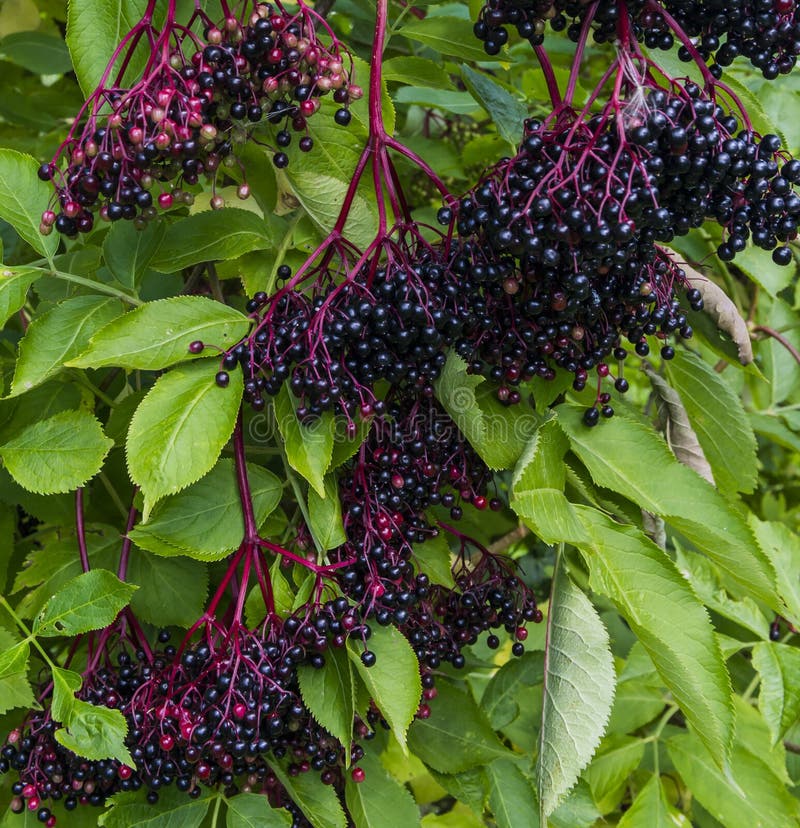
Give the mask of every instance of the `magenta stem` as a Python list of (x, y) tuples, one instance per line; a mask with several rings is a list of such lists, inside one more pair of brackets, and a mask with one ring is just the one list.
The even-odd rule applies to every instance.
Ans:
[(584, 19), (579, 39), (573, 59), (567, 86), (564, 97), (564, 103), (571, 106), (581, 67), (583, 56), (591, 30), (592, 24), (599, 4), (599, 0), (594, 0)]
[(256, 541), (258, 536), (252, 501), (251, 491), (246, 466), (246, 460), (243, 431), (243, 417), (241, 406), (240, 408), (234, 433), (234, 455), (237, 481), (245, 527), (243, 543), (252, 543)]
[(123, 540), (118, 567), (117, 576), (122, 581), (126, 581), (130, 551), (132, 542), (128, 535), (132, 531), (137, 515), (137, 510), (134, 504), (135, 498), (140, 487), (134, 485), (133, 496), (127, 520), (125, 532), (125, 536)]
[(79, 487), (76, 492), (75, 502), (76, 520), (76, 531), (79, 550), (80, 560), (82, 571), (85, 573), (90, 571), (85, 529), (83, 488)]
[(562, 103), (562, 99), (558, 85), (550, 59), (544, 47), (540, 46), (535, 46), (534, 51), (543, 73), (550, 97), (553, 108), (558, 108)]

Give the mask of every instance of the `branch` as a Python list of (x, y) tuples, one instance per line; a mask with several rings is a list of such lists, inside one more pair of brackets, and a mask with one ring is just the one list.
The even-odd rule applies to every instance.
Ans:
[(521, 524), (493, 543), (488, 547), (488, 551), (493, 554), (500, 554), (519, 541), (531, 534), (530, 530), (525, 526)]

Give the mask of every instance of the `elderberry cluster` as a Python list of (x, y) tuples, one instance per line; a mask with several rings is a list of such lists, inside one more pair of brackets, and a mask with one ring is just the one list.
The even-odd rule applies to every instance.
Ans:
[[(348, 103), (361, 96), (361, 90), (350, 82), (344, 54), (336, 41), (328, 48), (315, 34), (313, 16), (303, 5), (296, 15), (262, 2), (244, 22), (230, 17), (218, 26), (202, 16), (204, 45), (187, 28), (168, 21), (156, 42), (164, 48), (165, 58), (150, 62), (143, 78), (130, 87), (102, 86), (96, 90), (54, 160), (41, 166), (39, 176), (55, 184), (59, 211), (45, 210), (40, 230), (45, 234), (54, 229), (69, 237), (92, 229), (97, 212), (104, 221), (134, 220), (140, 228), (161, 210), (193, 200), (183, 187), (196, 184), (202, 175), (215, 182), (221, 166), (240, 163), (231, 155), (235, 146), (248, 140), (259, 122), (280, 128), (275, 135), (274, 165), (280, 169), (289, 163), (284, 149), (292, 142), (292, 132), (305, 133), (299, 142), (300, 151), (310, 152), (314, 141), (307, 133), (307, 120), (319, 110), (322, 96), (330, 94), (340, 107), (334, 115), (337, 124), (346, 125), (352, 120)], [(245, 182), (238, 189), (240, 198), (247, 198), (250, 190)], [(223, 198), (214, 195), (211, 207), (223, 207)]]

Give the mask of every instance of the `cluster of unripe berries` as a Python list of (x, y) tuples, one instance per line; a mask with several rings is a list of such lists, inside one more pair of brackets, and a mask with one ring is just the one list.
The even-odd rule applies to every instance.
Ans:
[[(800, 49), (800, 14), (796, 0), (638, 0), (620, 3), (614, 0), (486, 0), (473, 30), (489, 55), (496, 55), (508, 41), (510, 27), (536, 47), (543, 43), (547, 24), (556, 32), (566, 29), (570, 38), (577, 42), (589, 14), (594, 38), (598, 42), (613, 42), (619, 38), (621, 28), (652, 49), (669, 49), (678, 42), (680, 59), (689, 62), (697, 57), (711, 62), (710, 71), (717, 76), (738, 57), (745, 57), (770, 80), (794, 69)], [(620, 18), (627, 17), (624, 27), (620, 27)]]
[[(168, 22), (156, 41), (164, 46), (163, 58), (151, 60), (143, 77), (130, 87), (111, 86), (97, 89), (54, 159), (40, 168), (39, 176), (54, 183), (58, 204), (43, 214), (40, 230), (47, 235), (54, 228), (67, 237), (92, 230), (96, 215), (107, 221), (131, 220), (141, 227), (161, 211), (193, 201), (187, 189), (204, 177), (215, 182), (227, 165), (240, 167), (239, 179), (245, 176), (234, 154), (236, 146), (248, 140), (261, 122), (278, 130), (271, 138), (265, 132), (263, 140), (274, 144), (274, 166), (284, 168), (289, 160), (285, 150), (292, 142), (293, 133), (300, 133), (299, 150), (310, 151), (314, 141), (307, 133), (307, 121), (320, 109), (322, 97), (330, 94), (339, 107), (333, 116), (338, 124), (347, 125), (351, 119), (349, 104), (363, 93), (350, 83), (349, 58), (336, 41), (326, 46), (315, 33), (313, 14), (303, 6), (295, 15), (267, 4), (259, 4), (245, 21), (229, 16), (219, 26), (205, 19), (202, 41), (182, 26)], [(250, 196), (246, 181), (237, 188), (240, 199)], [(225, 199), (214, 194), (210, 206), (222, 208)]]

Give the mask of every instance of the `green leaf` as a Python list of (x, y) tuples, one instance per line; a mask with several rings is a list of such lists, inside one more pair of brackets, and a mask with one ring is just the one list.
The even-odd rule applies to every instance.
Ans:
[(310, 523), (309, 527), (319, 550), (328, 551), (346, 543), (347, 539), (344, 528), (341, 507), (336, 478), (332, 475), (325, 475), (324, 484), (326, 494), (324, 498), (320, 497), (314, 488), (308, 488), (308, 511)]
[(660, 675), (691, 724), (718, 759), (723, 762), (731, 742), (733, 725), (730, 681), (720, 649), (706, 611), (665, 553), (638, 530), (618, 525), (597, 511), (586, 507), (576, 507), (592, 540), (581, 548), (590, 571), (590, 588), (609, 596), (650, 656)]
[(104, 628), (113, 622), (120, 610), (127, 606), (137, 587), (120, 581), (113, 573), (102, 569), (94, 569), (78, 576), (65, 584), (48, 602), (36, 620), (34, 627), (37, 634), (43, 636), (63, 635), (72, 636), (92, 630)]
[(246, 793), (239, 792), (227, 801), (226, 824), (227, 828), (291, 828), (293, 821), (292, 817), (285, 809), (271, 807), (268, 799), (264, 794)]
[(180, 558), (170, 559), (161, 558), (142, 550), (135, 550), (131, 556), (128, 567), (127, 580), (140, 588), (131, 597), (131, 608), (139, 619), (160, 627), (174, 625), (189, 628), (202, 614), (206, 599), (209, 579), (207, 568), (203, 564)]
[(347, 424), (344, 418), (337, 417), (335, 421), (336, 433), (329, 471), (333, 471), (353, 457), (368, 437), (372, 426), (373, 418), (359, 419), (356, 423), (356, 432), (354, 436), (349, 436), (346, 430)]
[[(315, 668), (310, 665), (301, 665), (297, 670), (300, 689), (303, 700), (309, 710), (318, 723), (327, 730), (347, 748), (351, 743), (354, 717), (355, 693), (351, 663), (345, 648), (329, 647), (324, 654), (325, 662), (323, 668)], [(349, 752), (346, 748), (345, 752), (349, 760)]]
[(499, 741), (483, 711), (469, 695), (444, 680), (437, 683), (438, 694), (429, 704), (432, 712), (429, 718), (415, 721), (409, 731), (408, 744), (413, 753), (429, 766), (442, 773), (453, 774), (488, 763), (498, 758), (508, 758), (509, 752)]
[(752, 492), (757, 480), (756, 441), (740, 399), (727, 382), (700, 357), (688, 351), (680, 351), (666, 365), (669, 382), (679, 395), (688, 414), (693, 429), (712, 468), (718, 488), (727, 491)]
[(50, 185), (40, 180), (37, 175), (38, 164), (32, 156), (9, 149), (0, 148), (0, 217), (9, 223), (26, 242), (45, 258), (52, 259), (59, 244), (58, 234), (54, 233), (44, 237), (39, 230), (42, 213), (46, 210), (53, 194)]
[(30, 491), (42, 494), (51, 494), (71, 491), (81, 486), (101, 470), (104, 459), (114, 442), (103, 435), (101, 424), (88, 411), (66, 411), (32, 424), (22, 430), (0, 447), (0, 454), (6, 467), (16, 482)]
[(593, 799), (603, 813), (609, 813), (617, 808), (629, 783), (629, 778), (639, 766), (644, 756), (646, 744), (642, 739), (620, 734), (612, 734), (604, 738), (595, 757), (583, 775), (590, 787)]
[(189, 344), (195, 341), (202, 341), (223, 350), (231, 347), (246, 335), (250, 327), (250, 320), (234, 308), (202, 296), (180, 296), (148, 303), (112, 321), (93, 336), (88, 348), (67, 364), (78, 367), (95, 368), (114, 365), (130, 369), (157, 370), (207, 354), (194, 355), (189, 352)]
[(618, 684), (608, 728), (608, 733), (632, 733), (652, 721), (665, 708), (664, 695), (661, 682), (655, 674), (651, 680), (630, 679), (622, 681)]
[(417, 564), (418, 570), (428, 576), (432, 583), (439, 584), (451, 589), (455, 586), (452, 570), (452, 561), (450, 548), (445, 533), (441, 532), (434, 537), (429, 538), (422, 543), (413, 545), (414, 558)]
[(504, 407), (497, 399), (491, 387), (479, 388), (485, 381), (485, 377), (467, 374), (467, 364), (451, 350), (435, 386), (437, 397), (467, 439), (491, 469), (509, 468), (517, 461), (535, 430), (535, 419), (521, 406)]
[(768, 558), (776, 572), (777, 591), (784, 603), (783, 613), (795, 626), (800, 625), (800, 581), (797, 576), (800, 566), (800, 540), (795, 532), (791, 531), (784, 523), (761, 521), (751, 514), (750, 525), (756, 537), (759, 547)]
[(220, 388), (215, 381), (216, 362), (202, 361), (176, 368), (161, 376), (137, 409), (132, 419), (126, 443), (126, 451), (130, 476), (141, 488), (145, 496), (145, 520), (154, 503), (165, 496), (180, 491), (198, 480), (212, 469), (233, 431), (243, 390), (242, 372), (232, 372), (229, 388)]
[(606, 629), (593, 606), (581, 590), (576, 587), (562, 567), (556, 564), (547, 619), (547, 636), (544, 665), (544, 696), (536, 771), (540, 821), (544, 824), (566, 793), (574, 786), (582, 769), (587, 765), (599, 743), (605, 729), (613, 701), (615, 682), (615, 672)]
[[(88, 97), (100, 81), (108, 62), (117, 46), (144, 14), (147, 4), (146, 0), (110, 0), (104, 3), (93, 0), (70, 0), (68, 8), (66, 41), (70, 51), (75, 72), (84, 95)], [(138, 50), (125, 77), (135, 77), (143, 67), (143, 49)]]
[(755, 645), (752, 650), (752, 663), (761, 680), (758, 701), (759, 709), (770, 730), (773, 744), (777, 744), (800, 718), (800, 649), (780, 643), (762, 642)]
[(0, 653), (0, 716), (17, 707), (30, 708), (35, 705), (34, 695), (27, 676), (28, 671), (29, 645), (27, 640), (14, 645)]
[(500, 730), (516, 719), (519, 714), (525, 691), (543, 683), (544, 677), (544, 652), (528, 652), (522, 656), (508, 661), (497, 671), (488, 684), (481, 700), (481, 706), (488, 717), (494, 730)]
[[(346, 193), (350, 184), (349, 178), (334, 176), (335, 171), (326, 167), (324, 173), (318, 170), (293, 169), (291, 164), (284, 175), (296, 200), (323, 232), (327, 232), (337, 219)], [(377, 208), (361, 194), (356, 193), (349, 213), (345, 231), (349, 240), (359, 248), (364, 248), (374, 239), (378, 224)]]
[(326, 497), (324, 475), (330, 465), (333, 452), (335, 423), (331, 412), (326, 412), (314, 422), (307, 426), (301, 425), (296, 416), (294, 401), (285, 382), (274, 401), (274, 409), (278, 427), (284, 442), (284, 446), (289, 464), (304, 477), (321, 498)]
[(661, 438), (645, 425), (619, 415), (603, 423), (603, 428), (588, 429), (583, 422), (581, 409), (575, 406), (563, 405), (557, 408), (559, 422), (569, 438), (572, 449), (588, 469), (595, 483), (620, 493), (644, 509), (658, 515), (692, 541), (712, 560), (752, 595), (774, 607), (775, 599), (771, 567), (765, 556), (754, 547), (752, 534), (740, 511), (693, 471), (679, 463)]
[(301, 809), (313, 828), (346, 828), (347, 820), (334, 788), (323, 784), (318, 774), (308, 773), (291, 776), (275, 761), (270, 761), (270, 766), (281, 783), (286, 789), (289, 796)]
[(727, 775), (720, 770), (715, 757), (710, 754), (696, 735), (686, 734), (673, 737), (667, 741), (669, 755), (681, 776), (701, 805), (726, 828), (768, 828), (795, 825), (800, 821), (800, 805), (762, 760), (740, 745), (735, 745), (731, 755), (730, 770)]
[(37, 268), (25, 267), (11, 267), (3, 266), (0, 270), (0, 323), (4, 326), (10, 317), (22, 308), (26, 301), (29, 287), (36, 281), (45, 275), (45, 271)]
[(539, 828), (540, 824), (538, 811), (535, 806), (536, 794), (530, 781), (523, 774), (515, 763), (509, 760), (503, 759), (494, 761), (487, 766), (486, 771), (489, 782), (489, 805), (498, 828)]
[(393, 626), (384, 627), (374, 624), (368, 644), (369, 650), (376, 654), (376, 663), (368, 668), (362, 663), (359, 652), (352, 649), (355, 645), (351, 644), (348, 649), (349, 656), (377, 706), (401, 746), (405, 747), (407, 731), (419, 707), (422, 690), (418, 661), (414, 652), (404, 635)]
[(78, 673), (60, 668), (53, 668), (53, 694), (52, 711), (54, 720), (65, 725), (54, 734), (58, 742), (78, 755), (94, 761), (115, 758), (133, 768), (133, 759), (124, 743), (128, 729), (126, 719), (119, 710), (93, 705), (74, 697), (83, 682)]
[(61, 37), (40, 31), (22, 31), (7, 35), (0, 42), (0, 58), (16, 64), (31, 72), (40, 75), (52, 75), (68, 73), (73, 69), (69, 53), (65, 43)]
[[(129, 533), (129, 537), (138, 545), (160, 555), (185, 555), (203, 561), (221, 560), (238, 547), (244, 535), (244, 522), (233, 460), (225, 458), (220, 460), (212, 470), (200, 480), (180, 493), (167, 497), (155, 506), (148, 522), (137, 526)], [(248, 464), (247, 469), (256, 524), (260, 526), (279, 504), (283, 491), (279, 479), (267, 470), (253, 464)]]
[(202, 262), (233, 259), (254, 250), (265, 250), (271, 246), (272, 240), (268, 223), (253, 212), (239, 208), (226, 208), (222, 210), (212, 210), (199, 212), (168, 226), (161, 243), (149, 262), (150, 268), (165, 273), (172, 273)]
[(413, 828), (420, 825), (419, 810), (412, 796), (400, 783), (387, 773), (377, 756), (371, 751), (367, 751), (358, 765), (365, 771), (365, 781), (357, 784), (348, 774), (345, 784), (345, 798), (348, 810), (357, 828)]
[(137, 229), (132, 222), (115, 222), (104, 239), (102, 247), (104, 262), (119, 283), (130, 289), (134, 289), (142, 278), (150, 261), (163, 240), (167, 225), (163, 222), (149, 222), (144, 229)]
[[(195, 800), (190, 799), (186, 793), (170, 788), (164, 788), (159, 791), (158, 805), (154, 806), (144, 801), (141, 793), (128, 793), (116, 794), (110, 801), (112, 807), (98, 815), (97, 824), (106, 828), (200, 828), (205, 818), (212, 800), (205, 797)], [(287, 823), (275, 823), (276, 828), (281, 828)], [(274, 828), (268, 823), (264, 823), (265, 828)], [(244, 793), (240, 796), (250, 796)]]
[(425, 58), (406, 56), (399, 56), (387, 60), (382, 67), (384, 80), (388, 82), (397, 82), (407, 85), (414, 85), (448, 90), (452, 88), (452, 83), (447, 72), (433, 61)]
[(512, 95), (509, 91), (485, 74), (473, 70), (467, 64), (462, 64), (461, 73), (467, 89), (491, 117), (499, 133), (510, 145), (516, 149), (523, 133), (523, 124), (528, 115), (528, 107)]
[(488, 56), (475, 38), (472, 29), (472, 24), (469, 20), (452, 16), (436, 16), (407, 23), (395, 33), (430, 47), (441, 54), (453, 56), (465, 60), (488, 62), (502, 60), (501, 56)]
[(691, 824), (688, 818), (669, 803), (662, 785), (658, 776), (654, 775), (641, 790), (636, 797), (631, 806), (623, 815), (618, 824), (618, 828), (691, 828)]
[(26, 392), (45, 381), (61, 370), (63, 364), (79, 354), (86, 346), (91, 336), (122, 313), (124, 308), (117, 299), (95, 296), (80, 296), (65, 301), (32, 320), (19, 346), (19, 353), (9, 398)]

